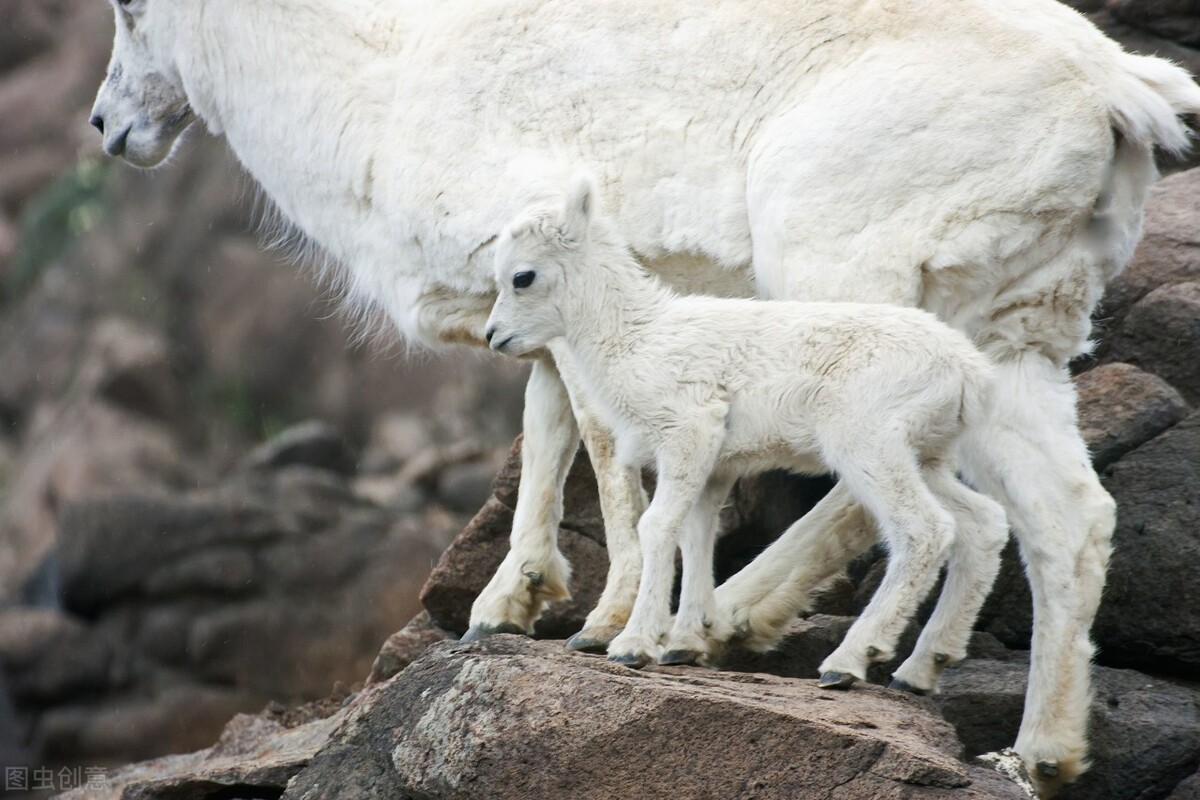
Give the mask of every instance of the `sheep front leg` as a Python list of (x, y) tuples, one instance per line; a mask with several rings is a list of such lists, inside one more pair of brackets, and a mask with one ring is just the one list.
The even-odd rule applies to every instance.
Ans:
[(605, 532), (605, 542), (609, 559), (609, 568), (604, 589), (596, 606), (587, 617), (583, 628), (567, 640), (568, 647), (583, 652), (603, 652), (625, 626), (636, 598), (642, 565), (636, 525), (647, 505), (640, 468), (619, 461), (613, 434), (599, 419), (589, 401), (578, 376), (569, 351), (559, 339), (548, 345), (568, 392), (596, 479)]
[(687, 518), (681, 543), (683, 576), (678, 612), (659, 663), (663, 665), (708, 664), (714, 654), (714, 643), (724, 642), (732, 632), (716, 612), (713, 569), (715, 541), (719, 523), (719, 512), (735, 481), (732, 477), (714, 476), (707, 484), (700, 499)]
[(579, 437), (567, 392), (553, 364), (545, 359), (535, 361), (526, 390), (523, 423), (522, 471), (508, 554), (472, 607), (469, 629), (462, 639), (470, 641), (495, 633), (532, 633), (533, 626), (548, 602), (569, 598), (570, 565), (557, 547), (557, 534), (563, 511), (563, 485), (578, 446)]
[[(659, 453), (658, 484), (649, 507), (639, 522), (637, 530), (643, 557), (642, 573), (637, 596), (628, 624), (608, 647), (609, 660), (636, 668), (644, 666), (656, 658), (670, 626), (670, 599), (674, 578), (675, 554), (684, 523), (701, 496), (720, 445), (720, 432), (704, 430), (689, 438), (689, 447), (681, 447), (670, 453)], [(711, 576), (711, 556), (707, 568)]]

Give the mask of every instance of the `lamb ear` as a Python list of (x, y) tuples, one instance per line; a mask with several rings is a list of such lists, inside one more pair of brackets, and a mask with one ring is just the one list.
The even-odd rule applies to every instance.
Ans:
[(586, 241), (596, 203), (596, 191), (594, 183), (590, 176), (581, 173), (573, 179), (566, 196), (559, 227), (561, 236), (565, 242), (578, 244)]

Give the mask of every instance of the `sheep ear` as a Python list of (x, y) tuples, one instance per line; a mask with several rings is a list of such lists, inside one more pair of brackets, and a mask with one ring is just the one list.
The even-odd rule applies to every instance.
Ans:
[(580, 175), (574, 178), (566, 196), (559, 227), (564, 242), (578, 244), (586, 241), (595, 207), (596, 193), (594, 183), (588, 175)]

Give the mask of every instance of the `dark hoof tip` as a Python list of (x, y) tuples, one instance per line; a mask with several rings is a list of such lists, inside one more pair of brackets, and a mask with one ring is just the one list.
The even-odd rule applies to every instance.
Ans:
[(607, 660), (613, 663), (628, 667), (634, 669), (640, 669), (644, 667), (649, 663), (650, 659), (643, 655), (631, 653), (623, 654), (612, 654), (608, 656)]
[(525, 630), (512, 623), (502, 623), (496, 626), (482, 625), (471, 626), (460, 639), (460, 642), (468, 643), (482, 640), (496, 634), (508, 634), (525, 635)]
[(927, 696), (928, 690), (922, 689), (912, 685), (898, 678), (894, 678), (889, 685), (890, 689), (907, 692), (919, 696)]
[(855, 676), (849, 673), (830, 671), (821, 674), (818, 683), (818, 688), (839, 689), (849, 689), (857, 680)]
[(663, 654), (658, 660), (658, 664), (665, 666), (678, 666), (695, 664), (700, 658), (701, 654), (696, 651), (679, 649), (669, 651)]
[(608, 646), (609, 642), (593, 636), (585, 635), (582, 631), (568, 638), (566, 645), (568, 648), (579, 652), (592, 653), (604, 653)]
[(1036, 767), (1039, 776), (1052, 779), (1058, 777), (1060, 771), (1060, 767), (1058, 761), (1047, 760), (1037, 762)]

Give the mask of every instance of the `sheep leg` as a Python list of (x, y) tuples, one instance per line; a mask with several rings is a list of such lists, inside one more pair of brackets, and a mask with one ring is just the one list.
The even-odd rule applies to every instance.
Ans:
[(966, 657), (968, 644), (975, 619), (990, 590), (1000, 565), (1000, 553), (1007, 538), (1007, 522), (1002, 508), (995, 502), (963, 485), (948, 467), (940, 464), (925, 470), (926, 481), (943, 505), (955, 518), (956, 534), (950, 547), (945, 585), (934, 611), (920, 636), (912, 653), (894, 673), (891, 687), (923, 695), (933, 691), (942, 670)]
[(535, 361), (526, 390), (523, 423), (522, 471), (508, 554), (472, 606), (469, 628), (463, 639), (469, 641), (494, 633), (532, 633), (533, 625), (549, 602), (569, 598), (570, 565), (557, 547), (557, 531), (562, 517), (563, 485), (578, 446), (579, 437), (567, 392), (553, 364), (547, 359)]
[(678, 611), (659, 663), (675, 665), (708, 662), (712, 649), (710, 640), (725, 641), (732, 631), (723, 629), (715, 608), (713, 566), (715, 541), (719, 523), (719, 512), (735, 481), (731, 476), (713, 476), (685, 522), (681, 543), (683, 577)]
[(637, 668), (653, 661), (670, 626), (670, 600), (674, 577), (675, 555), (685, 521), (701, 497), (719, 449), (722, 433), (719, 422), (715, 430), (697, 427), (688, 436), (687, 446), (659, 452), (658, 483), (651, 503), (639, 522), (637, 531), (643, 558), (642, 572), (636, 600), (626, 627), (608, 646), (609, 660)]
[(574, 369), (569, 351), (556, 341), (549, 347), (568, 392), (596, 479), (605, 530), (605, 543), (610, 561), (605, 586), (596, 606), (589, 614), (582, 629), (567, 640), (568, 648), (586, 652), (603, 652), (625, 626), (636, 598), (642, 565), (637, 533), (637, 523), (647, 504), (640, 469), (618, 460), (613, 433), (600, 422), (589, 403)]
[(856, 680), (865, 680), (869, 662), (889, 660), (893, 656), (896, 643), (921, 602), (936, 582), (941, 565), (954, 536), (954, 518), (938, 502), (923, 480), (914, 456), (903, 443), (895, 443), (890, 447), (879, 437), (867, 437), (867, 441), (874, 441), (882, 452), (865, 457), (861, 451), (849, 457), (829, 457), (829, 462), (879, 523), (883, 538), (889, 549), (888, 565), (882, 582), (868, 606), (852, 626), (841, 644), (820, 665), (820, 686), (826, 688), (846, 688)]
[(1014, 747), (1047, 794), (1086, 770), (1086, 728), (1090, 703), (1090, 660), (1094, 650), (1088, 634), (1100, 602), (1115, 523), (1115, 503), (1098, 481), (1076, 423), (1073, 386), (1065, 369), (1040, 354), (1027, 352), (998, 361), (996, 407), (988, 424), (967, 433), (960, 448), (963, 469), (974, 484), (1004, 505), (1022, 550), (1033, 595), (1034, 617), (1030, 675), (1021, 727)]
[(731, 641), (750, 650), (765, 652), (777, 645), (790, 622), (810, 606), (814, 590), (844, 569), (849, 561), (870, 547), (877, 540), (875, 523), (853, 497), (843, 483), (839, 484), (802, 518), (791, 526), (759, 556), (716, 590), (717, 613), (724, 629), (732, 631)]

